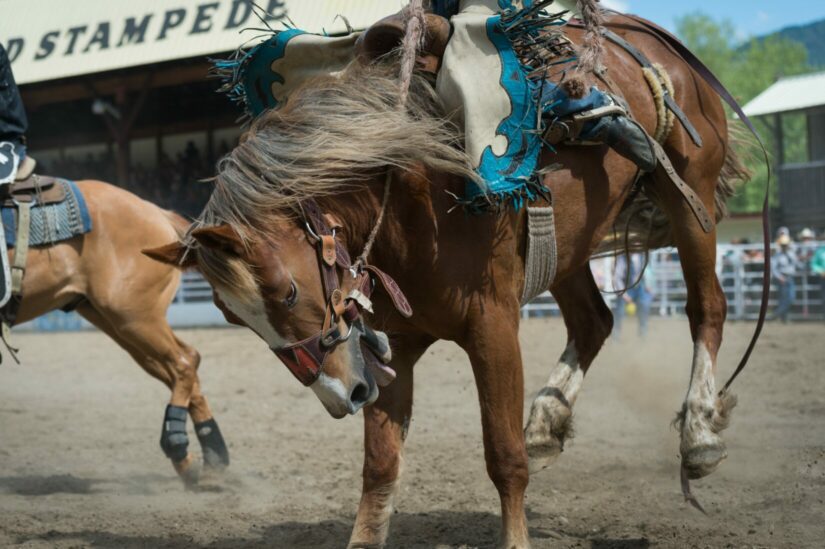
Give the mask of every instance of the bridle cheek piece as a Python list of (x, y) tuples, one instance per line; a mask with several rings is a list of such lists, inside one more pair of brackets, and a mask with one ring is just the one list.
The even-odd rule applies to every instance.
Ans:
[[(327, 358), (337, 346), (349, 340), (355, 323), (361, 318), (362, 309), (371, 310), (370, 297), (375, 284), (370, 275), (375, 275), (390, 296), (396, 308), (402, 316), (409, 318), (412, 314), (411, 307), (403, 293), (391, 277), (372, 265), (352, 266), (349, 254), (335, 237), (336, 231), (327, 220), (314, 200), (306, 200), (303, 205), (307, 234), (315, 244), (326, 301), (326, 309), (324, 322), (319, 332), (301, 341), (272, 350), (290, 371), (303, 385), (308, 386), (315, 382), (321, 374)], [(350, 273), (354, 281), (353, 290), (345, 297), (339, 285), (338, 275), (339, 268), (345, 273)], [(364, 339), (368, 350), (381, 362), (380, 356), (373, 351), (368, 340)]]

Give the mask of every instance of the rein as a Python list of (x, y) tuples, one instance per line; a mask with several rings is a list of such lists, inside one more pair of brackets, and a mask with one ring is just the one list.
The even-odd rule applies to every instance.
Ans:
[[(361, 321), (362, 311), (372, 312), (371, 295), (378, 281), (385, 289), (399, 314), (406, 318), (412, 316), (412, 310), (406, 297), (395, 281), (387, 274), (373, 265), (368, 264), (367, 259), (383, 222), (388, 201), (391, 175), (388, 171), (381, 209), (363, 250), (355, 262), (351, 264), (350, 255), (335, 235), (340, 228), (330, 216), (323, 214), (320, 207), (313, 198), (303, 202), (303, 222), (309, 239), (316, 249), (326, 304), (325, 317), (320, 331), (305, 339), (283, 347), (272, 349), (275, 353), (299, 381), (307, 387), (318, 379), (328, 356), (337, 346), (349, 340), (357, 323), (363, 341), (380, 362), (385, 363), (386, 353), (374, 331)], [(342, 278), (350, 275), (352, 282), (351, 290), (345, 295), (339, 280), (339, 270)]]

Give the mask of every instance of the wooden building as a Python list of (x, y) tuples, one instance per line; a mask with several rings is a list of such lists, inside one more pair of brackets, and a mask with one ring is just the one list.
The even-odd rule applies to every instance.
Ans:
[[(775, 223), (789, 227), (794, 234), (803, 227), (809, 227), (820, 233), (825, 227), (825, 71), (780, 79), (744, 107), (745, 113), (752, 117), (760, 117), (772, 131), (774, 146), (774, 169), (778, 179), (778, 207), (775, 217)], [(793, 151), (789, 146), (789, 132), (793, 132), (794, 142)]]
[[(124, 183), (135, 165), (152, 170), (164, 156), (176, 156), (190, 143), (212, 161), (226, 144), (231, 145), (239, 133), (236, 121), (240, 113), (224, 96), (214, 93), (219, 83), (208, 78), (209, 57), (224, 57), (246, 42), (253, 44), (268, 34), (267, 27), (283, 29), (285, 24), (293, 24), (310, 32), (345, 33), (348, 25), (361, 29), (393, 11), (395, 3), (378, 0), (254, 0), (149, 0), (113, 1), (109, 0), (59, 1), (3, 0), (0, 21), (0, 41), (6, 49), (30, 119), (29, 149), (43, 166), (64, 165), (74, 158), (111, 158), (115, 182)], [(104, 176), (89, 172), (83, 176), (96, 179)]]

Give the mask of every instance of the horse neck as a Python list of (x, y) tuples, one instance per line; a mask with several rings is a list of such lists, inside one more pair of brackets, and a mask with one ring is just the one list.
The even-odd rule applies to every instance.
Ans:
[[(416, 255), (420, 249), (430, 249), (436, 246), (438, 219), (437, 211), (444, 215), (453, 204), (453, 199), (444, 190), (457, 194), (464, 184), (460, 178), (444, 174), (425, 173), (422, 169), (422, 173), (405, 173), (394, 177), (384, 218), (369, 258), (370, 262), (383, 269), (396, 272), (408, 269), (411, 262), (421, 260)], [(366, 189), (318, 199), (322, 209), (335, 215), (343, 226), (347, 248), (353, 259), (361, 254), (380, 214), (384, 190), (385, 180), (383, 175), (369, 184)]]

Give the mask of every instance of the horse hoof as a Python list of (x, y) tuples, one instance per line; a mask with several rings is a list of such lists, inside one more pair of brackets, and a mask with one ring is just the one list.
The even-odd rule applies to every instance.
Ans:
[(563, 450), (563, 443), (556, 438), (551, 436), (539, 437), (533, 437), (527, 436), (526, 447), (529, 460), (528, 465), (528, 469), (531, 474), (541, 471), (545, 469), (554, 463)]
[(693, 448), (682, 455), (682, 465), (686, 472), (689, 479), (694, 480), (702, 478), (712, 473), (727, 456), (727, 452), (724, 444), (720, 443), (716, 445), (705, 445)]
[(196, 464), (194, 458), (190, 452), (183, 461), (177, 462), (173, 462), (173, 466), (187, 489), (197, 486), (200, 476), (200, 469)]

